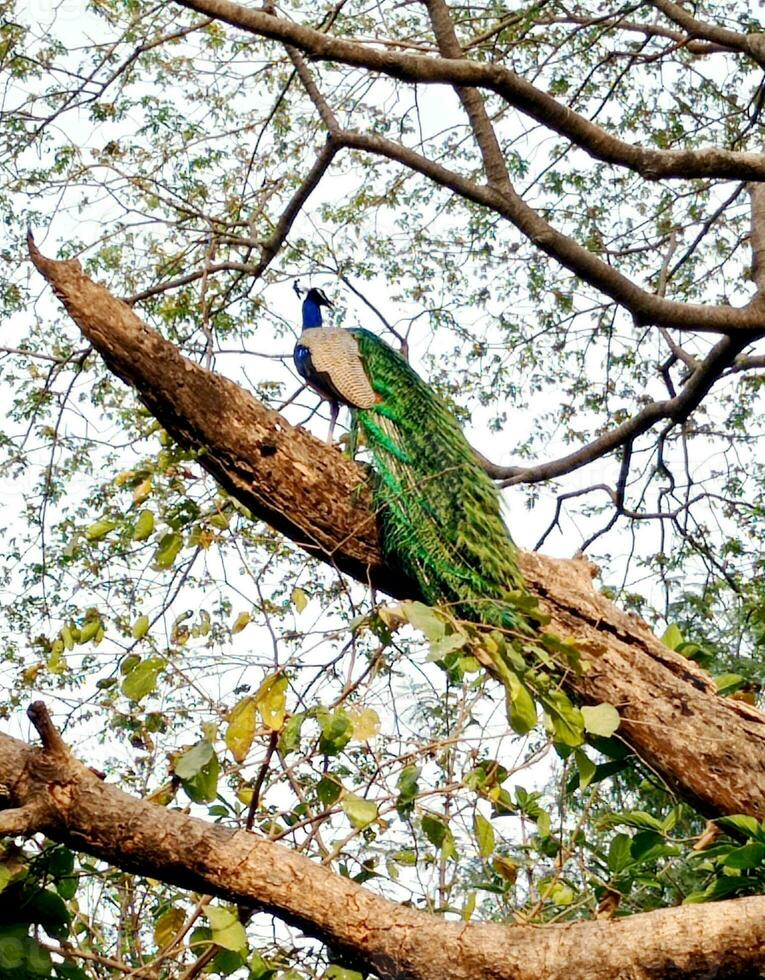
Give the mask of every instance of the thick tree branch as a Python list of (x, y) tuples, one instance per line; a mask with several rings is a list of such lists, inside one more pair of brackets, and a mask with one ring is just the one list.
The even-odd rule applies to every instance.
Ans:
[[(313, 555), (398, 597), (416, 597), (417, 589), (385, 566), (368, 494), (363, 489), (365, 471), (263, 405), (236, 384), (184, 358), (172, 344), (139, 320), (130, 308), (85, 276), (76, 261), (56, 262), (43, 257), (30, 242), (30, 255), (80, 328), (113, 371), (135, 389), (147, 407), (181, 444), (201, 450), (199, 461), (237, 499)], [(555, 633), (573, 639), (592, 666), (587, 673), (567, 679), (577, 696), (587, 703), (611, 702), (619, 708), (622, 719), (620, 733), (677, 791), (709, 815), (742, 812), (765, 818), (765, 716), (744, 703), (720, 697), (711, 678), (692, 662), (663, 646), (640, 620), (625, 614), (592, 588), (586, 563), (555, 560), (527, 552), (520, 561), (529, 587), (540, 597)]]
[[(455, 86), (455, 90), (469, 119), (473, 134), (480, 150), (487, 179), (489, 185), (500, 190), (511, 190), (511, 183), (502, 152), (482, 97), (476, 89), (459, 86)], [(440, 53), (444, 58), (455, 59), (463, 59), (464, 55), (456, 34), (450, 12), (445, 0), (427, 0), (427, 8)]]
[(443, 83), (466, 87), (480, 87), (494, 92), (516, 108), (578, 145), (596, 159), (635, 170), (647, 179), (710, 177), (724, 179), (765, 180), (765, 155), (712, 148), (701, 150), (653, 150), (631, 144), (619, 139), (506, 68), (462, 59), (435, 58), (383, 50), (352, 41), (347, 41), (252, 8), (247, 8), (228, 0), (176, 0), (179, 4), (257, 35), (293, 45), (313, 57), (379, 72), (401, 80), (430, 84)]
[(759, 295), (765, 294), (765, 184), (754, 183), (748, 186), (751, 205), (751, 222), (750, 239), (752, 255), (752, 277)]
[(753, 975), (765, 965), (765, 898), (757, 897), (722, 903), (660, 910), (620, 919), (592, 921), (557, 927), (457, 923), (393, 903), (293, 851), (256, 834), (232, 830), (130, 796), (96, 778), (90, 770), (67, 754), (64, 760), (0, 734), (0, 773), (5, 784), (13, 787), (6, 799), (6, 815), (31, 811), (42, 815), (35, 828), (52, 839), (130, 872), (269, 912), (347, 955), (379, 977), (400, 980), (476, 980), (538, 980), (609, 980), (620, 975), (639, 978)]

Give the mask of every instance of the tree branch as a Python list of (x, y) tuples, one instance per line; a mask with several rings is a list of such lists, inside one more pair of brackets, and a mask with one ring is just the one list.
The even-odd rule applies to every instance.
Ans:
[(650, 0), (651, 4), (669, 19), (680, 27), (691, 37), (709, 41), (746, 54), (759, 64), (765, 67), (765, 33), (744, 34), (704, 22), (685, 11), (681, 5), (670, 0)]
[(620, 447), (632, 444), (636, 438), (648, 431), (658, 421), (669, 418), (673, 424), (681, 424), (698, 406), (714, 384), (735, 361), (745, 343), (730, 337), (723, 337), (712, 349), (704, 360), (698, 364), (679, 394), (672, 398), (660, 401), (652, 401), (632, 417), (581, 448), (561, 458), (529, 467), (501, 467), (491, 464), (486, 469), (493, 478), (503, 480), (503, 486), (537, 483), (570, 473), (612, 452)]
[(319, 152), (312, 167), (289, 201), (278, 221), (271, 236), (260, 244), (260, 257), (257, 263), (251, 264), (228, 261), (224, 263), (212, 264), (171, 281), (157, 284), (129, 297), (125, 300), (132, 305), (173, 288), (180, 288), (213, 273), (221, 271), (236, 271), (247, 275), (255, 281), (260, 278), (273, 260), (286, 239), (301, 209), (317, 186), (341, 147), (330, 139)]
[[(30, 241), (32, 261), (52, 286), (77, 325), (115, 373), (135, 389), (147, 408), (182, 445), (201, 450), (198, 462), (259, 518), (264, 519), (312, 555), (397, 597), (417, 597), (417, 587), (385, 566), (365, 479), (365, 470), (268, 409), (234, 383), (183, 357), (171, 343), (138, 319), (133, 311), (83, 274), (77, 261), (58, 262), (44, 258)], [(566, 679), (578, 698), (587, 703), (611, 702), (618, 707), (622, 721), (619, 734), (674, 788), (707, 815), (744, 812), (765, 819), (765, 716), (744, 703), (720, 697), (711, 678), (693, 663), (661, 644), (643, 622), (622, 612), (592, 588), (589, 566), (583, 562), (555, 560), (526, 552), (520, 559), (528, 586), (551, 617), (551, 631), (572, 638), (592, 668), (586, 673)]]
[[(455, 90), (469, 119), (472, 131), (480, 150), (487, 179), (489, 185), (502, 191), (511, 189), (510, 178), (498, 140), (482, 98), (477, 90), (456, 85)], [(429, 15), (440, 53), (444, 58), (455, 59), (464, 59), (464, 53), (458, 41), (449, 9), (444, 0), (426, 0)]]
[(765, 155), (712, 148), (700, 150), (655, 150), (634, 145), (619, 139), (506, 68), (462, 59), (427, 57), (374, 48), (357, 42), (344, 40), (256, 9), (244, 7), (229, 0), (176, 0), (180, 5), (223, 21), (254, 34), (293, 45), (312, 57), (376, 71), (401, 80), (429, 84), (443, 83), (460, 86), (485, 88), (499, 95), (509, 104), (578, 145), (596, 159), (634, 170), (647, 179), (710, 177), (722, 179), (765, 180)]
[(765, 185), (755, 183), (748, 185), (751, 205), (751, 220), (750, 239), (752, 255), (752, 277), (759, 295), (765, 294)]
[(391, 902), (287, 848), (255, 834), (228, 829), (130, 796), (97, 778), (70, 755), (53, 770), (44, 748), (42, 752), (6, 735), (0, 735), (0, 773), (14, 788), (9, 802), (15, 811), (45, 810), (44, 831), (49, 838), (128, 871), (269, 912), (349, 956), (379, 977), (400, 980), (471, 980), (484, 978), (595, 980), (629, 975), (634, 978), (664, 976), (743, 975), (736, 969), (765, 967), (765, 897), (753, 897), (724, 903), (659, 910), (626, 918), (544, 928), (518, 925), (456, 923)]
[(627, 309), (640, 325), (654, 324), (699, 332), (760, 334), (765, 331), (765, 302), (756, 298), (742, 308), (723, 305), (684, 303), (668, 300), (642, 288), (572, 239), (555, 229), (512, 190), (501, 191), (481, 185), (430, 160), (411, 149), (381, 136), (344, 130), (337, 134), (337, 141), (348, 147), (368, 151), (403, 164), (466, 199), (484, 205), (507, 219), (535, 245), (579, 277)]

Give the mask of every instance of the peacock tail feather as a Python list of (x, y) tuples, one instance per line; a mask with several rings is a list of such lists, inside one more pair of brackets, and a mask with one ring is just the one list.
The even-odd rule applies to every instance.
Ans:
[(526, 596), (517, 562), (517, 550), (502, 519), (499, 493), (479, 462), (450, 409), (397, 352), (366, 329), (354, 328), (348, 332), (356, 339), (367, 376), (379, 400), (373, 406), (355, 409), (355, 421), (372, 456), (375, 474), (374, 495), (381, 524), (381, 537), (386, 561), (418, 582), (428, 604), (448, 604), (458, 617), (506, 629), (527, 632), (531, 629), (519, 598)]

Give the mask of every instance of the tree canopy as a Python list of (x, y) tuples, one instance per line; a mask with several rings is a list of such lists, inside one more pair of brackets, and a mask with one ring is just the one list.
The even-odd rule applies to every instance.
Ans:
[[(598, 11), (580, 3), (339, 2), (250, 8), (225, 0), (26, 3), (1, 3), (3, 266), (0, 270), (3, 400), (2, 702), (0, 847), (0, 972), (9, 976), (281, 977), (580, 976), (746, 975), (762, 968), (765, 874), (765, 718), (757, 707), (763, 672), (761, 339), (765, 332), (765, 158), (761, 144), (765, 28), (741, 2), (634, 2)], [(525, 553), (521, 567), (549, 622), (525, 648), (433, 609), (382, 558), (363, 457), (321, 443), (326, 424), (291, 367), (300, 314), (294, 284), (322, 286), (335, 300), (334, 324), (364, 324), (398, 347), (450, 403), (504, 494), (508, 527)], [(489, 643), (506, 644), (517, 665), (509, 722), (502, 688), (485, 668)]]

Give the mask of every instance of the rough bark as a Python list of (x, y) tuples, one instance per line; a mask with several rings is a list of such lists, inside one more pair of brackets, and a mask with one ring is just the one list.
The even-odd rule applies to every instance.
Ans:
[[(198, 462), (247, 507), (312, 554), (365, 583), (371, 583), (397, 598), (417, 597), (417, 587), (386, 568), (380, 549), (376, 522), (364, 484), (365, 470), (260, 403), (243, 388), (183, 357), (174, 345), (140, 320), (131, 308), (84, 275), (78, 262), (47, 260), (30, 242), (30, 255), (79, 327), (113, 371), (136, 390), (147, 407), (181, 444), (202, 450)], [(620, 735), (683, 797), (709, 816), (742, 812), (765, 819), (765, 715), (743, 702), (720, 697), (709, 675), (685, 658), (665, 647), (641, 620), (620, 610), (591, 586), (591, 567), (585, 562), (552, 559), (537, 553), (524, 553), (521, 560), (528, 587), (541, 598), (553, 632), (574, 640), (592, 667), (586, 674), (568, 679), (573, 692), (585, 703), (613, 702), (622, 717)]]
[(765, 968), (765, 898), (759, 896), (718, 904), (672, 908), (625, 918), (547, 927), (457, 923), (393, 903), (285, 847), (246, 831), (234, 831), (128, 796), (76, 761), (47, 723), (47, 714), (39, 703), (29, 710), (46, 743), (41, 750), (0, 734), (0, 800), (7, 808), (0, 813), (0, 833), (44, 832), (50, 838), (129, 871), (273, 913), (346, 954), (380, 977), (401, 980), (476, 980), (540, 980), (610, 980), (614, 978), (755, 977)]

